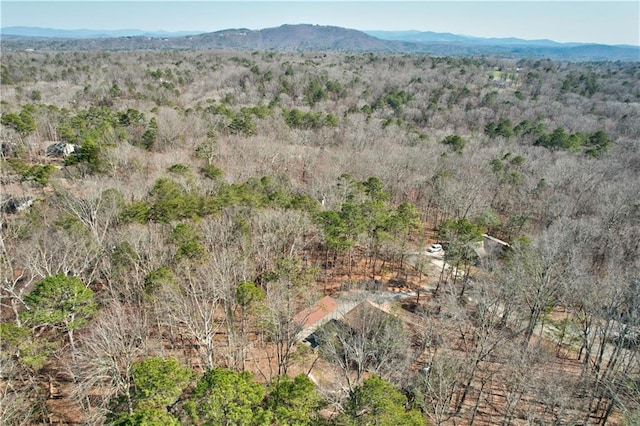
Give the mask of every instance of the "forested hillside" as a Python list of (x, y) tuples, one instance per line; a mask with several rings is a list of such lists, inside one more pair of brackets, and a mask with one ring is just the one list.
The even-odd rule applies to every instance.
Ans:
[[(428, 57), (420, 55), (198, 51), (82, 52), (4, 52), (1, 58), (1, 344), (0, 423), (5, 424), (216, 424), (269, 425), (638, 424), (640, 408), (640, 66), (637, 62), (568, 63), (545, 60)], [(313, 321), (334, 311), (338, 313), (303, 343)], [(445, 249), (431, 254), (426, 248), (437, 241)], [(479, 249), (498, 238), (500, 250)]]

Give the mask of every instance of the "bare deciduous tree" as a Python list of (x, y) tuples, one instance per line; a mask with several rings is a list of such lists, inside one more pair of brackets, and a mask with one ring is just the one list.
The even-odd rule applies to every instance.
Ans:
[(72, 397), (85, 409), (86, 422), (103, 422), (115, 398), (122, 396), (128, 411), (132, 412), (132, 364), (142, 357), (151, 356), (156, 349), (154, 345), (149, 343), (150, 329), (145, 312), (138, 307), (128, 307), (118, 302), (112, 302), (112, 304), (102, 309), (98, 318), (94, 320), (89, 332), (83, 338), (78, 354), (78, 363), (68, 366), (78, 375), (72, 391)]

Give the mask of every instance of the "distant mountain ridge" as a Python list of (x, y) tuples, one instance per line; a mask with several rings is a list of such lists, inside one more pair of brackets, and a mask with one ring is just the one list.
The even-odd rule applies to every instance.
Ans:
[[(438, 56), (462, 56), (495, 55), (507, 57), (540, 57), (563, 60), (580, 61), (640, 61), (640, 46), (616, 46), (574, 43), (560, 43), (549, 40), (525, 40), (514, 38), (481, 38), (445, 33), (410, 31), (373, 31), (365, 32), (339, 27), (302, 24), (255, 30), (243, 28), (196, 34), (192, 33), (144, 32), (137, 30), (121, 30), (113, 31), (30, 29), (26, 27), (0, 28), (2, 49), (7, 51), (26, 50), (169, 50), (237, 49), (250, 50), (367, 52), (389, 52), (426, 54)], [(16, 28), (23, 28), (22, 34), (9, 34)], [(72, 38), (67, 31), (76, 35)], [(28, 36), (24, 33), (37, 34)], [(59, 34), (49, 36), (42, 34)]]
[(181, 31), (177, 32), (161, 31), (148, 31), (133, 29), (109, 30), (77, 29), (70, 30), (38, 27), (16, 26), (0, 28), (0, 34), (4, 35), (13, 36), (51, 38), (69, 38), (73, 39), (96, 38), (106, 38), (136, 36), (157, 37), (178, 37), (204, 33), (202, 31)]
[(451, 33), (441, 33), (429, 31), (424, 32), (413, 30), (407, 31), (365, 31), (366, 34), (385, 40), (392, 40), (425, 43), (423, 42), (442, 43), (464, 43), (484, 45), (530, 45), (552, 47), (557, 47), (562, 46), (569, 47), (587, 44), (575, 42), (567, 43), (562, 43), (547, 39), (529, 40), (511, 37), (503, 38), (493, 37), (489, 38), (455, 34)]
[(391, 51), (396, 50), (393, 44), (368, 35), (360, 31), (331, 26), (304, 25), (285, 25), (275, 28), (270, 28), (254, 31), (245, 29), (235, 30), (225, 30), (212, 33), (207, 33), (192, 37), (193, 46), (211, 46), (219, 48), (230, 47), (250, 49), (285, 50), (283, 51), (300, 50), (360, 51)]

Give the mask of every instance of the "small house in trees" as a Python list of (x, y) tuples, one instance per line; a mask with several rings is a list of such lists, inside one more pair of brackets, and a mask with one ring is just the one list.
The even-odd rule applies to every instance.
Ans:
[(8, 195), (4, 194), (0, 194), (0, 201), (1, 211), (8, 214), (14, 214), (27, 209), (33, 205), (33, 197), (15, 197)]
[(62, 142), (56, 142), (47, 146), (45, 153), (47, 157), (65, 158), (72, 154), (76, 149), (75, 145)]
[(366, 298), (358, 300), (349, 300), (341, 303), (328, 296), (320, 300), (310, 309), (301, 312), (295, 317), (306, 318), (303, 331), (299, 335), (300, 340), (309, 342), (313, 346), (317, 345), (317, 332), (332, 324), (344, 329), (359, 329), (372, 321), (379, 321), (381, 317), (395, 318), (409, 328), (420, 327), (420, 321), (415, 319), (414, 315), (403, 310), (394, 311), (389, 303), (376, 303)]
[(476, 252), (480, 258), (495, 258), (500, 256), (504, 251), (510, 247), (508, 243), (497, 238), (491, 236), (487, 234), (482, 234), (483, 238), (482, 245), (476, 251)]
[(297, 314), (296, 315), (293, 320), (297, 323), (301, 325), (302, 329), (298, 337), (300, 340), (304, 340), (309, 336), (314, 333), (314, 331), (332, 319), (336, 319), (341, 315), (338, 311), (339, 304), (336, 300), (329, 296), (325, 296), (317, 302), (311, 307), (305, 309)]

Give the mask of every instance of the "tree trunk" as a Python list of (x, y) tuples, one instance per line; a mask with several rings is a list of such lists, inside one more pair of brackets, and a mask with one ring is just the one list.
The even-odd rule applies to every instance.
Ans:
[(528, 321), (528, 323), (525, 334), (525, 346), (528, 346), (539, 318), (541, 312), (539, 307), (536, 302), (530, 309), (530, 315)]
[(473, 366), (463, 390), (462, 394), (458, 400), (456, 404), (456, 412), (455, 410), (456, 415), (460, 413), (463, 404), (468, 394), (478, 366), (479, 360), (475, 359)]
[(484, 388), (486, 384), (486, 378), (483, 377), (481, 380), (481, 386), (478, 392), (478, 393), (474, 406), (471, 417), (469, 422), (469, 426), (472, 426), (474, 422), (477, 412), (479, 404), (480, 401), (483, 393)]

